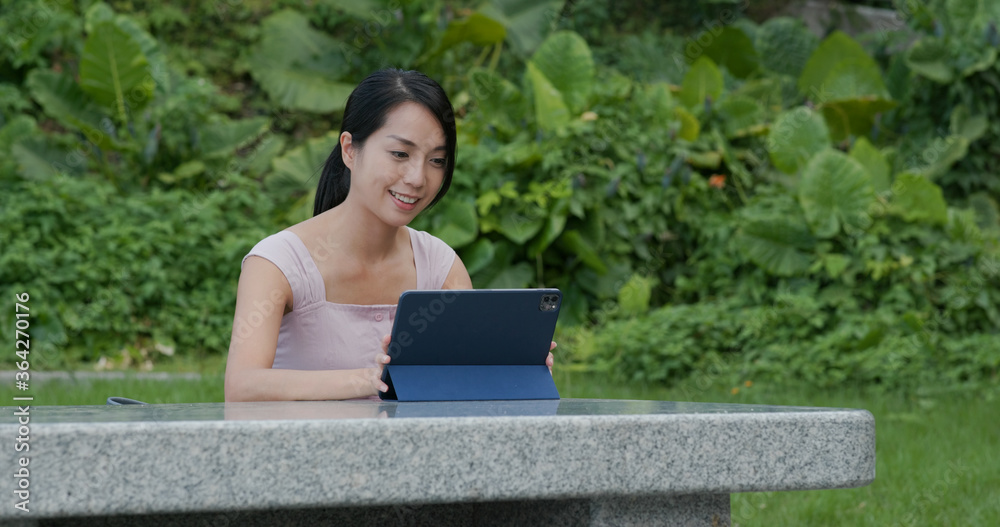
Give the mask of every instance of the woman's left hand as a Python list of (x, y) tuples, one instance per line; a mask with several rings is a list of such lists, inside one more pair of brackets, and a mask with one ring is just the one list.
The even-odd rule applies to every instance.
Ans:
[(550, 376), (552, 373), (552, 369), (554, 365), (554, 357), (551, 352), (557, 347), (557, 343), (552, 340), (550, 347), (550, 352), (549, 352), (545, 362), (548, 367), (550, 371)]

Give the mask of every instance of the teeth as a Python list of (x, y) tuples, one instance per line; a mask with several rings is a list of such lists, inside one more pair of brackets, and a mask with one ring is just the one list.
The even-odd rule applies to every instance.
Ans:
[(412, 204), (416, 202), (418, 198), (411, 198), (398, 194), (394, 191), (390, 191), (391, 194), (396, 198), (403, 202), (408, 204)]

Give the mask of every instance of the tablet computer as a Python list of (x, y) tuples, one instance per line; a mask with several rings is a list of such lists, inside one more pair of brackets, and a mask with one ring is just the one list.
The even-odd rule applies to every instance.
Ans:
[(382, 379), (390, 388), (379, 397), (404, 401), (545, 399), (559, 399), (551, 374), (545, 364), (561, 305), (562, 295), (558, 289), (422, 290), (406, 291), (400, 297), (395, 316), (388, 353), (392, 360), (383, 370)]

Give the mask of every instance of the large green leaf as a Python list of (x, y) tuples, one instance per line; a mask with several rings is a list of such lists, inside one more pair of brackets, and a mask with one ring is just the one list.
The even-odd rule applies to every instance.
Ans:
[(534, 101), (536, 122), (540, 129), (554, 131), (566, 126), (570, 119), (570, 113), (560, 93), (530, 60), (527, 64), (527, 72)]
[(808, 251), (814, 246), (815, 240), (800, 217), (758, 219), (747, 223), (737, 232), (736, 243), (742, 253), (751, 261), (772, 274), (780, 276), (791, 276), (806, 272), (810, 268), (812, 257)]
[(524, 288), (530, 285), (531, 280), (534, 278), (534, 272), (531, 266), (524, 262), (520, 262), (512, 266), (505, 268), (495, 277), (489, 283), (486, 288), (491, 289), (513, 289)]
[(868, 139), (864, 137), (860, 137), (855, 142), (850, 151), (850, 156), (861, 164), (867, 171), (871, 179), (875, 191), (879, 193), (888, 190), (890, 185), (891, 169), (887, 161), (878, 149), (874, 147)]
[(170, 89), (170, 75), (166, 55), (160, 47), (157, 41), (137, 23), (131, 18), (119, 14), (115, 19), (115, 24), (133, 38), (139, 45), (148, 62), (149, 77), (147, 79), (155, 83), (155, 91), (161, 93), (168, 93)]
[(818, 39), (801, 20), (785, 17), (776, 17), (768, 20), (757, 29), (754, 46), (759, 55), (763, 67), (777, 73), (798, 77), (802, 72), (810, 56), (818, 45)]
[(694, 62), (684, 77), (679, 96), (680, 101), (687, 107), (692, 108), (702, 105), (708, 100), (715, 101), (721, 96), (724, 87), (722, 73), (711, 58), (703, 56)]
[(480, 68), (469, 71), (469, 95), (477, 104), (478, 109), (485, 121), (510, 132), (514, 132), (518, 120), (524, 117), (524, 98), (516, 86), (506, 79), (492, 71)]
[(232, 121), (224, 121), (205, 125), (203, 129), (201, 145), (203, 153), (208, 157), (231, 155), (238, 148), (245, 145), (262, 134), (267, 130), (270, 119), (266, 117), (254, 117), (247, 119)]
[(478, 233), (478, 221), (474, 204), (470, 201), (459, 199), (445, 200), (433, 209), (433, 218), (430, 232), (453, 248), (460, 248), (474, 241)]
[(771, 127), (767, 143), (767, 146), (773, 165), (784, 173), (793, 174), (799, 171), (813, 155), (830, 146), (830, 139), (827, 127), (822, 117), (806, 107), (799, 107), (781, 113)]
[(717, 65), (727, 68), (732, 75), (738, 78), (745, 78), (759, 69), (760, 60), (754, 47), (753, 41), (741, 30), (734, 27), (726, 27), (717, 33), (709, 45), (704, 48), (704, 55), (712, 59)]
[(829, 69), (824, 81), (820, 92), (825, 99), (817, 102), (826, 103), (860, 99), (875, 100), (880, 99), (889, 100), (889, 95), (882, 78), (880, 67), (867, 55), (861, 58), (842, 59)]
[(273, 100), (283, 107), (325, 113), (343, 109), (355, 85), (341, 81), (349, 72), (349, 66), (341, 52), (345, 44), (311, 27), (306, 16), (294, 10), (282, 10), (266, 18), (262, 24), (262, 39), (251, 50), (248, 61), (251, 73)]
[(942, 40), (932, 37), (926, 37), (915, 42), (905, 56), (905, 61), (909, 69), (933, 81), (944, 84), (952, 82), (955, 74), (950, 55), (946, 45)]
[(839, 141), (851, 135), (867, 135), (877, 114), (895, 106), (885, 85), (879, 66), (865, 51), (860, 44), (838, 30), (820, 44), (810, 58), (798, 81), (799, 90), (821, 108), (830, 128), (831, 139)]
[(810, 160), (803, 170), (799, 193), (799, 197), (807, 222), (816, 236), (826, 239), (837, 234), (843, 226), (865, 227), (869, 207), (875, 199), (874, 191), (870, 178), (862, 165), (842, 152), (829, 149), (819, 153)]
[(170, 81), (166, 58), (155, 38), (153, 37), (129, 16), (123, 15), (116, 16), (112, 8), (103, 2), (96, 2), (87, 9), (84, 18), (84, 31), (88, 34), (94, 33), (96, 26), (103, 22), (113, 22), (121, 29), (130, 35), (140, 47), (149, 64), (150, 79), (156, 83), (156, 91), (163, 93), (169, 92)]
[(88, 7), (84, 14), (84, 31), (88, 34), (92, 34), (98, 24), (109, 21), (113, 21), (115, 17), (114, 10), (104, 2), (98, 1)]
[(565, 0), (490, 0), (480, 11), (480, 12), (502, 23), (506, 28), (507, 40), (515, 52), (522, 57), (529, 57), (541, 43), (559, 18)]
[(495, 247), (492, 241), (485, 237), (481, 237), (473, 243), (464, 247), (459, 251), (464, 264), (470, 275), (474, 275), (492, 262), (496, 251)]
[(595, 68), (590, 49), (582, 37), (572, 31), (560, 31), (549, 36), (532, 56), (531, 61), (537, 69), (561, 95), (568, 109), (575, 115), (580, 113), (584, 110), (593, 85)]
[(544, 225), (544, 218), (537, 215), (525, 214), (518, 212), (504, 214), (501, 219), (498, 228), (499, 232), (518, 245), (524, 244), (538, 233)]
[(922, 175), (910, 172), (904, 172), (897, 175), (892, 187), (893, 197), (890, 210), (894, 213), (900, 215), (907, 221), (943, 224), (947, 222), (947, 206), (940, 187)]
[(606, 274), (608, 269), (597, 252), (588, 241), (584, 239), (580, 231), (576, 230), (565, 231), (556, 244), (561, 248), (575, 255), (588, 267), (599, 274)]
[(567, 206), (564, 205), (553, 210), (545, 221), (542, 229), (539, 235), (532, 240), (528, 247), (528, 254), (529, 258), (534, 258), (543, 253), (562, 233), (567, 220)]
[(63, 124), (82, 132), (90, 142), (101, 148), (119, 150), (128, 148), (103, 131), (101, 125), (102, 114), (92, 101), (69, 76), (38, 68), (31, 71), (25, 82), (32, 96), (41, 106), (46, 114)]
[(443, 51), (465, 41), (480, 46), (492, 45), (503, 41), (506, 35), (506, 29), (501, 23), (481, 13), (473, 13), (468, 17), (450, 22), (446, 29), (438, 46), (438, 51)]
[(90, 34), (84, 44), (79, 71), (81, 88), (97, 102), (115, 111), (120, 122), (126, 122), (129, 112), (135, 112), (147, 104), (152, 96), (155, 85), (149, 73), (149, 65), (140, 45), (131, 35), (112, 21), (102, 21), (94, 25), (94, 32)]
[[(872, 60), (859, 43), (841, 31), (835, 31), (818, 46), (807, 62), (798, 80), (798, 85), (801, 92), (814, 97), (823, 93), (823, 88), (830, 76), (831, 69), (844, 60), (857, 64)], [(826, 102), (822, 100), (818, 102)]]

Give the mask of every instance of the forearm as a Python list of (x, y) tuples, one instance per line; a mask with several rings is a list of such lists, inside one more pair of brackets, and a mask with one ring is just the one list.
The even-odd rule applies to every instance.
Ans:
[(248, 369), (227, 373), (225, 381), (225, 398), (227, 402), (255, 401), (304, 400), (339, 400), (366, 397), (378, 394), (370, 382), (366, 381), (365, 370), (303, 370), (269, 369)]

